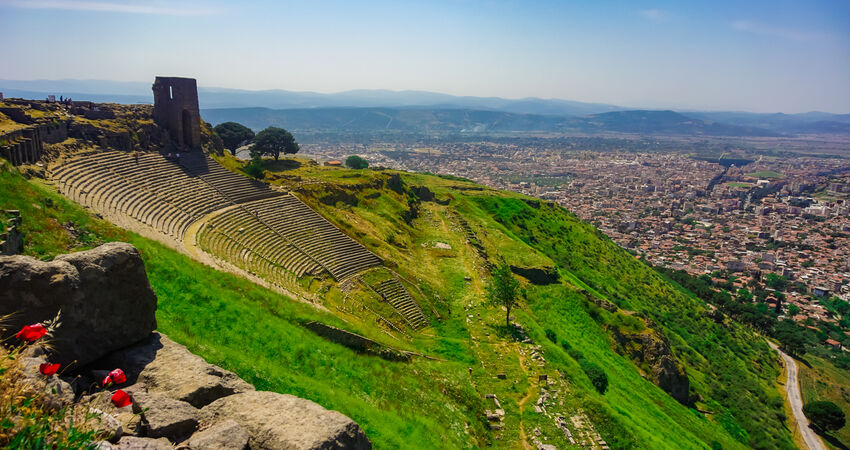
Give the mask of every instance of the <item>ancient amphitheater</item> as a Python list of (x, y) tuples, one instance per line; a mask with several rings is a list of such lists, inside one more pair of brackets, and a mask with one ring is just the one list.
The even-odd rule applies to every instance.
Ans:
[[(347, 280), (369, 269), (383, 265), (381, 259), (333, 225), (291, 193), (275, 190), (264, 184), (228, 170), (201, 152), (196, 150), (183, 153), (178, 160), (153, 152), (96, 151), (79, 155), (53, 169), (51, 175), (58, 189), (66, 196), (107, 216), (127, 216), (182, 243), (191, 227), (193, 242), (204, 252), (282, 287), (293, 287), (300, 277), (328, 275), (338, 282)], [(425, 316), (404, 286), (395, 278), (370, 286), (400, 314), (413, 329), (427, 325)]]

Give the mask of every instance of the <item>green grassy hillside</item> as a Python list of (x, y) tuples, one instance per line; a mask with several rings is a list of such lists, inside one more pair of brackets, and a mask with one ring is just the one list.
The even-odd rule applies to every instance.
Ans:
[[(459, 220), (466, 223), (491, 260), (503, 256), (509, 263), (522, 266), (557, 267), (563, 283), (539, 287), (526, 282), (524, 308), (516, 317), (529, 331), (551, 330), (557, 337), (557, 345), (539, 337), (534, 340), (546, 346), (547, 359), (578, 384), (585, 381), (561, 343), (576, 349), (608, 370), (611, 389), (600, 399), (599, 422), (612, 424), (613, 435), (622, 430), (623, 443), (635, 438), (640, 443), (678, 442), (682, 436), (709, 445), (715, 440), (727, 448), (729, 436), (744, 444), (758, 448), (792, 448), (789, 432), (785, 427), (782, 400), (773, 384), (779, 368), (764, 340), (733, 322), (718, 324), (708, 318), (705, 303), (667, 281), (595, 230), (560, 207), (516, 194), (499, 192), (447, 177), (400, 173), (403, 186), (393, 190), (395, 171), (351, 170), (320, 167), (303, 160), (300, 165), (288, 163), (267, 174), (267, 181), (290, 187), (334, 222), (384, 258), (399, 265), (396, 270), (420, 281), (423, 290), (432, 290), (435, 308), (446, 308), (449, 318), (435, 324), (441, 335), (456, 316), (492, 312), (492, 308), (482, 304), (479, 278), (486, 278), (480, 254)], [(635, 365), (613, 351), (609, 330), (624, 326), (624, 317), (632, 313), (649, 320), (667, 337), (675, 354), (683, 362), (691, 383), (692, 409), (687, 409), (645, 381)], [(612, 314), (588, 304), (584, 291), (618, 305), (623, 311)], [(450, 254), (435, 254), (432, 245), (436, 240), (451, 245)], [(462, 329), (475, 340), (474, 325), (464, 321), (452, 328)], [(598, 395), (585, 384), (582, 401), (594, 401)], [(422, 201), (419, 186), (427, 186), (435, 201)], [(417, 219), (403, 220), (408, 210), (417, 209)], [(327, 197), (333, 190), (346, 193)], [(463, 278), (472, 275), (473, 282), (465, 283)], [(456, 299), (446, 304), (438, 299)], [(713, 424), (726, 431), (719, 434)], [(499, 314), (491, 314), (494, 324)]]
[[(570, 443), (561, 426), (579, 440), (599, 434), (612, 448), (792, 448), (790, 434), (784, 427), (781, 399), (772, 383), (779, 370), (763, 341), (731, 321), (718, 324), (707, 318), (703, 302), (666, 281), (599, 233), (559, 207), (511, 193), (493, 191), (467, 182), (421, 174), (325, 168), (304, 162), (279, 164), (266, 180), (287, 186), (339, 227), (385, 259), (387, 268), (401, 275), (432, 324), (410, 339), (381, 332), (370, 315), (351, 307), (337, 289), (324, 290), (324, 309), (299, 303), (237, 277), (213, 270), (161, 245), (119, 229), (97, 219), (37, 182), (28, 182), (6, 166), (0, 172), (0, 208), (22, 210), (27, 254), (44, 258), (114, 240), (130, 241), (140, 249), (160, 305), (157, 314), (160, 330), (214, 363), (234, 371), (261, 389), (296, 394), (345, 413), (362, 425), (376, 448), (519, 448), (536, 437), (564, 449)], [(643, 334), (662, 333), (690, 378), (692, 406), (684, 406), (644, 378), (646, 368), (617, 353), (611, 333)], [(522, 278), (523, 297), (513, 319), (522, 329), (504, 326), (505, 312), (484, 302), (488, 263), (502, 258), (514, 266), (555, 270), (561, 281), (536, 285)], [(389, 345), (428, 355), (433, 359), (417, 357), (410, 363), (390, 362), (327, 342), (300, 326), (308, 320), (318, 320), (359, 333)], [(598, 393), (578, 359), (599, 365), (609, 378), (607, 392)], [(495, 393), (505, 417), (491, 428), (484, 411), (498, 409), (487, 395)], [(620, 306), (609, 310), (595, 305), (589, 298)], [(236, 169), (238, 162), (227, 158), (225, 164)]]
[(48, 187), (28, 182), (5, 164), (0, 167), (0, 209), (20, 209), (23, 220), (22, 230), (25, 236), (25, 254), (44, 259), (60, 254), (87, 249), (107, 241), (118, 240), (130, 242), (140, 250), (153, 288), (158, 298), (157, 321), (160, 330), (213, 363), (234, 371), (258, 388), (301, 396), (349, 415), (363, 427), (376, 448), (470, 448), (489, 440), (483, 421), (475, 420), (483, 414), (479, 399), (471, 387), (465, 364), (454, 362), (440, 362), (418, 359), (410, 363), (392, 363), (376, 357), (360, 355), (344, 347), (325, 341), (301, 326), (302, 322), (317, 320), (346, 328), (381, 341), (385, 339), (371, 328), (338, 320), (334, 315), (294, 301), (240, 278), (202, 265), (158, 243), (124, 231), (91, 216), (75, 204), (52, 192)]
[[(828, 360), (809, 353), (804, 356), (798, 363), (801, 393), (804, 404), (815, 401), (830, 401), (836, 404), (845, 412), (850, 411), (850, 374), (845, 370), (836, 367)], [(850, 425), (846, 425), (838, 431), (831, 433), (835, 440), (827, 442), (831, 448), (847, 448), (839, 445), (850, 445)]]

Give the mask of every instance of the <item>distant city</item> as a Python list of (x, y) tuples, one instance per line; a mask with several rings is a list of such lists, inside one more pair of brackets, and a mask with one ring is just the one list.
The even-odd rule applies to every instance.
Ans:
[(603, 151), (578, 150), (582, 144), (570, 145), (546, 139), (522, 143), (496, 140), (467, 143), (444, 142), (417, 145), (376, 143), (360, 144), (306, 144), (302, 152), (320, 159), (344, 159), (347, 154), (360, 154), (374, 165), (462, 177), (499, 189), (506, 189), (556, 202), (597, 227), (623, 248), (654, 265), (714, 277), (716, 282), (731, 283), (731, 291), (741, 298), (760, 292), (764, 305), (799, 322), (816, 321), (836, 323), (838, 319), (819, 300), (834, 297), (850, 301), (850, 162), (844, 159), (800, 156), (780, 158), (759, 156), (708, 161), (677, 152)]

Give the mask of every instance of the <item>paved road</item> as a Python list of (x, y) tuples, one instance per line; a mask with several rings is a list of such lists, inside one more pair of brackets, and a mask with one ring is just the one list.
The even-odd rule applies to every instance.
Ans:
[(797, 366), (795, 360), (785, 353), (780, 350), (776, 345), (769, 341), (769, 345), (778, 352), (785, 362), (787, 377), (785, 386), (787, 397), (794, 415), (798, 430), (809, 450), (827, 450), (816, 434), (808, 425), (808, 420), (805, 416), (802, 409), (803, 406), (799, 386), (797, 375)]

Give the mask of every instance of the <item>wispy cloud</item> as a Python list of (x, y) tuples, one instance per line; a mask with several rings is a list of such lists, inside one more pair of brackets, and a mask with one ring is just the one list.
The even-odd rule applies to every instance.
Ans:
[(656, 9), (648, 9), (640, 11), (640, 15), (646, 19), (654, 22), (659, 23), (666, 22), (670, 20), (671, 16), (668, 12), (662, 10)]
[(763, 24), (759, 22), (750, 20), (737, 20), (730, 23), (730, 26), (735, 30), (742, 32), (771, 37), (776, 37), (788, 40), (803, 42), (826, 40), (831, 36), (828, 33), (807, 31), (783, 27), (779, 27)]
[(0, 6), (4, 6), (28, 9), (45, 9), (119, 13), (182, 16), (198, 16), (216, 14), (221, 12), (215, 9), (203, 7), (185, 7), (173, 6), (173, 3), (164, 5), (156, 2), (143, 2), (139, 1), (129, 2), (109, 2), (65, 0), (0, 0)]

